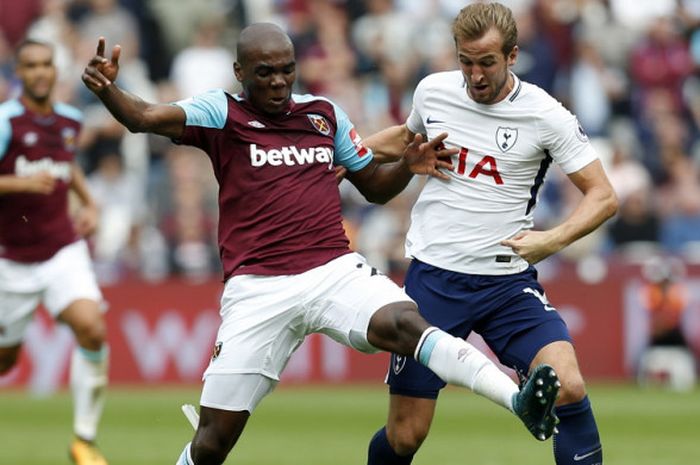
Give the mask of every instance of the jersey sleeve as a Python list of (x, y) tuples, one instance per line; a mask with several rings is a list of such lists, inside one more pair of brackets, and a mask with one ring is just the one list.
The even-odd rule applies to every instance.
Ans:
[(186, 116), (185, 128), (182, 138), (174, 142), (181, 144), (190, 145), (204, 149), (206, 151), (210, 144), (210, 140), (212, 136), (211, 130), (221, 130), (225, 125), (228, 115), (228, 101), (224, 89), (217, 89), (186, 99), (172, 103), (184, 109)]
[(550, 154), (554, 160), (567, 175), (580, 170), (592, 162), (598, 159), (598, 155), (590, 143), (588, 137), (574, 115), (564, 108), (561, 104), (557, 104), (547, 111), (543, 112), (539, 129), (542, 142), (544, 147)]
[(12, 135), (12, 128), (9, 119), (4, 115), (0, 112), (0, 160), (3, 159), (7, 151)]
[(336, 116), (337, 128), (334, 138), (334, 164), (343, 166), (352, 172), (358, 171), (365, 167), (373, 158), (373, 154), (371, 150), (363, 145), (362, 140), (346, 113), (337, 105), (333, 104), (333, 108)]
[(3, 159), (10, 145), (12, 138), (12, 128), (11, 119), (22, 114), (24, 110), (21, 104), (16, 100), (10, 100), (0, 105), (0, 160)]
[(415, 134), (426, 134), (427, 132), (421, 114), (422, 103), (425, 92), (425, 79), (419, 83), (414, 92), (412, 108), (406, 121), (406, 125), (409, 130)]

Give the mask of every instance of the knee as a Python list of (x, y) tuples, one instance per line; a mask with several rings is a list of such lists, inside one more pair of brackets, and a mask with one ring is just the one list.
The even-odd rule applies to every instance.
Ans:
[(584, 381), (580, 373), (577, 372), (560, 378), (561, 386), (557, 403), (557, 405), (565, 405), (581, 401), (586, 395), (586, 390)]
[(429, 428), (422, 425), (412, 424), (410, 425), (404, 425), (391, 429), (387, 429), (387, 437), (392, 448), (396, 454), (403, 456), (414, 454), (420, 447), (427, 436)]
[(409, 305), (396, 310), (394, 319), (396, 331), (400, 334), (408, 334), (420, 337), (422, 333), (428, 326), (428, 325), (415, 307)]
[(368, 330), (368, 339), (371, 344), (380, 349), (404, 355), (412, 355), (422, 333), (429, 325), (422, 317), (413, 303), (402, 302), (389, 305), (381, 309), (372, 317)]

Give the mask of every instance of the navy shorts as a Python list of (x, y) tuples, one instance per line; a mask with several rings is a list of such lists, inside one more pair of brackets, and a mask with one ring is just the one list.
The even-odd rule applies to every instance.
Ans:
[[(527, 373), (532, 360), (541, 348), (554, 341), (571, 341), (567, 327), (558, 313), (546, 300), (542, 286), (537, 282), (537, 270), (532, 266), (520, 273), (508, 275), (477, 275), (454, 272), (435, 267), (414, 259), (406, 273), (405, 286), (407, 294), (417, 302), (420, 312), (429, 323), (457, 337), (466, 338), (472, 330), (480, 334), (503, 365), (511, 367), (521, 373)], [(410, 357), (403, 357), (392, 354), (387, 383), (392, 394), (435, 399), (446, 384), (430, 370)]]

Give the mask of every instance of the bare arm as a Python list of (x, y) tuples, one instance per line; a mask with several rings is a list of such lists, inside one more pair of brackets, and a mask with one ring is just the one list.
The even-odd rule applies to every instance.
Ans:
[(0, 195), (16, 193), (25, 193), (48, 194), (54, 191), (56, 179), (47, 172), (41, 172), (31, 176), (25, 177), (21, 177), (13, 175), (6, 175), (0, 176)]
[(374, 159), (379, 163), (384, 163), (396, 161), (400, 159), (409, 143), (413, 141), (415, 134), (410, 131), (405, 124), (390, 127), (374, 134), (363, 140), (363, 145), (370, 148), (374, 154)]
[(451, 163), (436, 159), (456, 153), (456, 149), (442, 149), (442, 142), (448, 134), (442, 134), (428, 142), (423, 142), (422, 135), (415, 135), (410, 143), (406, 144), (397, 161), (390, 163), (379, 163), (374, 159), (364, 168), (354, 173), (350, 173), (346, 176), (370, 202), (384, 204), (403, 190), (415, 173), (429, 174), (442, 179), (450, 179), (447, 175), (438, 171), (438, 167), (451, 169)]
[(601, 161), (596, 160), (580, 170), (569, 175), (569, 179), (584, 195), (574, 211), (566, 220), (557, 226), (547, 231), (523, 231), (511, 239), (502, 241), (501, 244), (510, 247), (519, 255), (532, 264), (536, 263), (553, 254), (596, 229), (604, 222), (616, 213), (618, 204), (616, 195), (602, 167)]
[(131, 132), (148, 132), (175, 139), (181, 138), (186, 120), (186, 116), (183, 109), (175, 105), (149, 103), (119, 88), (115, 83), (119, 68), (119, 57), (122, 49), (117, 44), (113, 49), (111, 59), (104, 58), (105, 39), (101, 37), (98, 42), (97, 53), (90, 61), (83, 72), (82, 79), (85, 85), (96, 95), (115, 118)]
[(73, 163), (71, 170), (71, 182), (70, 187), (73, 192), (75, 192), (81, 203), (82, 208), (78, 212), (74, 222), (76, 230), (79, 234), (84, 236), (93, 233), (97, 226), (99, 219), (99, 211), (98, 207), (89, 191), (84, 173), (77, 163)]

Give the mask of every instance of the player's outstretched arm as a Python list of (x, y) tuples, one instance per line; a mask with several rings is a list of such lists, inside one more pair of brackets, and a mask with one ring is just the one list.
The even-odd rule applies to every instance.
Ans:
[(373, 151), (375, 160), (379, 163), (385, 163), (398, 161), (402, 157), (405, 150), (408, 145), (413, 140), (415, 135), (404, 124), (390, 127), (376, 133), (363, 140), (363, 145), (369, 148)]
[(353, 183), (369, 202), (383, 204), (390, 200), (404, 189), (414, 174), (426, 174), (443, 179), (450, 179), (447, 175), (439, 171), (439, 168), (452, 169), (451, 163), (442, 159), (457, 152), (457, 149), (445, 149), (442, 143), (448, 134), (442, 134), (428, 142), (423, 142), (422, 135), (415, 135), (412, 141), (406, 145), (399, 160), (392, 163), (378, 163), (374, 159), (363, 169), (347, 175), (348, 179)]
[(13, 175), (8, 175), (0, 176), (0, 195), (15, 193), (22, 193), (49, 194), (54, 190), (56, 183), (56, 179), (50, 174), (46, 172), (40, 172), (27, 177), (21, 177)]
[(82, 75), (83, 82), (101, 101), (117, 120), (132, 132), (147, 132), (157, 134), (174, 139), (180, 139), (183, 133), (186, 117), (184, 110), (174, 105), (148, 103), (136, 96), (120, 89), (115, 83), (119, 70), (119, 59), (122, 48), (118, 45), (114, 46), (110, 59), (105, 57), (105, 39), (101, 36), (98, 42), (96, 55), (90, 60)]

